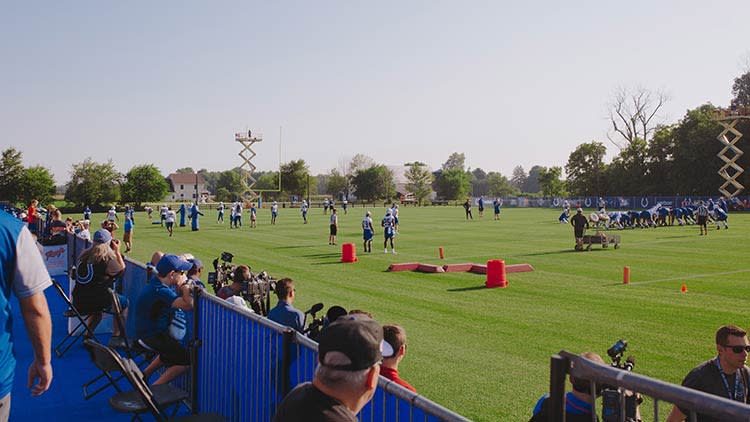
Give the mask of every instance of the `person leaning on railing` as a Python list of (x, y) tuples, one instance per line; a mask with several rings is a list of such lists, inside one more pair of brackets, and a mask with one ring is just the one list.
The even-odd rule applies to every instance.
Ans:
[(288, 326), (299, 332), (304, 332), (304, 314), (300, 311), (292, 306), (292, 304), (296, 296), (293, 279), (285, 278), (278, 281), (276, 284), (275, 292), (279, 300), (277, 306), (270, 310), (267, 318), (282, 325)]
[(355, 422), (357, 413), (371, 400), (377, 387), (383, 344), (383, 330), (378, 322), (363, 315), (349, 315), (340, 317), (332, 324), (320, 333), (318, 351), (318, 363), (313, 380), (299, 385), (286, 396), (280, 404), (274, 418), (274, 422)]
[[(689, 372), (682, 383), (683, 386), (726, 398), (743, 403), (748, 403), (748, 390), (750, 370), (745, 364), (750, 347), (746, 331), (734, 325), (724, 325), (718, 329), (715, 336), (716, 340), (717, 357), (704, 362)], [(683, 421), (687, 418), (688, 410), (674, 406), (668, 417), (667, 422)], [(710, 422), (719, 420), (706, 415), (697, 414), (697, 422)]]
[[(569, 379), (574, 391), (566, 393), (565, 400), (565, 420), (568, 422), (590, 422), (592, 419), (592, 407), (591, 384), (588, 380), (576, 379), (571, 375)], [(549, 415), (549, 394), (545, 394), (538, 401), (533, 411), (533, 415), (529, 422), (544, 422), (548, 421)], [(603, 359), (598, 354), (591, 352), (584, 352), (580, 356), (591, 361), (604, 364)]]
[(411, 385), (399, 377), (398, 367), (406, 352), (407, 337), (405, 331), (400, 325), (393, 324), (383, 326), (384, 339), (383, 358), (381, 369), (381, 375), (390, 380), (416, 393), (416, 389)]
[[(191, 286), (185, 274), (194, 265), (182, 258), (172, 254), (165, 254), (155, 266), (156, 273), (140, 293), (135, 303), (136, 337), (148, 347), (159, 354), (143, 372), (145, 381), (157, 370), (163, 366), (168, 367), (154, 383), (156, 385), (167, 383), (186, 371), (190, 362), (189, 352), (180, 342), (185, 335), (185, 317), (183, 311), (191, 311), (193, 307), (193, 298), (191, 294)], [(178, 327), (181, 321), (183, 327)]]

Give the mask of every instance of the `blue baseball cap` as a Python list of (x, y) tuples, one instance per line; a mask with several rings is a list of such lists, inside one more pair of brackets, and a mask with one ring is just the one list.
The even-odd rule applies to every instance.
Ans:
[(156, 269), (159, 275), (163, 277), (173, 271), (187, 271), (192, 268), (193, 264), (184, 259), (177, 256), (173, 254), (167, 254), (162, 257), (156, 265)]
[(203, 268), (203, 262), (196, 258), (193, 258), (188, 260), (192, 265), (191, 269), (195, 268), (196, 269)]
[(108, 243), (112, 241), (112, 236), (110, 232), (108, 230), (104, 229), (99, 229), (94, 233), (93, 238), (93, 242), (96, 243), (100, 244), (104, 244)]

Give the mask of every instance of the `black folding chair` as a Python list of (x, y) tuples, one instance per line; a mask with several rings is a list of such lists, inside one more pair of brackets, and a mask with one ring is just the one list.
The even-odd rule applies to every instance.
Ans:
[[(96, 338), (93, 332), (86, 321), (86, 317), (93, 315), (87, 313), (83, 314), (78, 311), (58, 281), (52, 278), (52, 282), (56, 290), (66, 303), (69, 308), (62, 314), (67, 318), (76, 318), (78, 323), (73, 330), (68, 332), (66, 335), (54, 349), (57, 356), (61, 357), (84, 335), (89, 338)], [(75, 267), (71, 272), (75, 278)], [(79, 331), (82, 327), (83, 331)]]
[[(113, 323), (116, 324), (125, 342), (125, 347), (122, 349), (128, 359), (135, 359), (139, 357), (144, 357), (138, 365), (139, 366), (146, 364), (152, 360), (155, 355), (154, 351), (141, 347), (137, 342), (131, 342), (125, 334), (125, 322), (122, 313), (122, 308), (118, 297), (114, 290), (108, 289), (111, 297), (112, 305)], [(102, 373), (83, 385), (84, 398), (86, 401), (112, 385), (119, 393), (121, 391), (117, 384), (125, 375), (121, 374), (116, 378), (112, 377), (111, 372), (120, 370), (115, 366), (102, 369)], [(90, 392), (87, 390), (103, 378), (107, 378), (107, 382)]]
[[(141, 420), (140, 414), (151, 413), (157, 421), (204, 421), (208, 422), (219, 421), (224, 421), (223, 417), (215, 415), (194, 415), (178, 418), (173, 418), (181, 403), (188, 398), (188, 393), (169, 384), (156, 385), (150, 388), (143, 379), (143, 374), (132, 359), (122, 357), (112, 349), (91, 340), (85, 340), (84, 343), (89, 350), (96, 365), (101, 369), (113, 367), (117, 367), (124, 375), (133, 388), (133, 391), (118, 393), (108, 400), (112, 408), (119, 412), (133, 414), (132, 420)], [(167, 408), (174, 406), (171, 416), (166, 412)]]

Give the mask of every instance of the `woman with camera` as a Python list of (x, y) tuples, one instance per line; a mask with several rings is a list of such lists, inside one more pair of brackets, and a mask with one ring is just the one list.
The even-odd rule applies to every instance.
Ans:
[[(76, 283), (73, 292), (73, 303), (80, 313), (88, 315), (87, 322), (93, 333), (102, 318), (102, 312), (110, 310), (112, 305), (112, 300), (108, 289), (113, 288), (114, 280), (125, 268), (124, 261), (120, 253), (120, 247), (118, 239), (113, 239), (111, 233), (105, 229), (95, 231), (93, 238), (93, 246), (82, 253), (79, 257), (77, 262)], [(120, 347), (125, 344), (124, 339), (119, 331), (119, 327), (114, 323), (113, 330), (113, 336), (109, 343), (111, 347)], [(126, 318), (127, 297), (117, 294), (123, 311), (123, 318)]]

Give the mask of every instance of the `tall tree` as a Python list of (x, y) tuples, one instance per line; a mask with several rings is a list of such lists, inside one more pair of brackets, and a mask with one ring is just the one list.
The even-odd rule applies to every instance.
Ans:
[(352, 181), (357, 193), (358, 197), (368, 201), (372, 201), (380, 199), (390, 200), (395, 194), (395, 184), (393, 181), (393, 174), (385, 165), (379, 164), (363, 170), (359, 170), (354, 177)]
[(520, 191), (521, 191), (526, 183), (527, 178), (528, 178), (527, 174), (521, 165), (517, 165), (513, 170), (512, 176), (510, 181), (513, 186)]
[(568, 188), (571, 194), (584, 196), (587, 195), (599, 195), (602, 191), (605, 181), (603, 175), (606, 166), (603, 161), (606, 152), (606, 148), (601, 142), (591, 141), (592, 142), (580, 144), (569, 156), (565, 169), (567, 176)]
[(484, 170), (480, 168), (476, 168), (470, 172), (471, 192), (473, 196), (477, 196), (486, 195), (489, 190), (488, 185), (487, 174)]
[(449, 200), (455, 200), (464, 198), (469, 193), (470, 185), (469, 174), (460, 168), (454, 168), (450, 169), (444, 170), (435, 178), (435, 189), (439, 197)]
[(178, 168), (175, 172), (175, 173), (182, 174), (191, 174), (195, 173), (195, 172), (192, 167), (185, 167), (183, 168)]
[(422, 202), (429, 196), (432, 191), (433, 176), (424, 163), (415, 162), (410, 164), (409, 163), (405, 176), (408, 182), (407, 188), (414, 196), (417, 204), (421, 206)]
[(447, 160), (442, 166), (442, 170), (459, 169), (463, 171), (465, 167), (465, 157), (464, 153), (460, 153), (454, 152), (449, 156)]
[(534, 165), (530, 170), (522, 189), (521, 188), (522, 192), (529, 193), (536, 193), (540, 191), (540, 185), (538, 179), (539, 174), (542, 167), (538, 165)]
[(102, 164), (93, 161), (88, 157), (84, 162), (72, 165), (71, 178), (66, 186), (65, 199), (73, 203), (77, 206), (108, 204), (116, 202), (119, 198), (122, 175), (115, 170), (112, 160)]
[(542, 167), (539, 172), (538, 180), (542, 191), (543, 196), (548, 197), (563, 196), (566, 194), (565, 187), (565, 182), (560, 179), (562, 172), (562, 168), (558, 166), (554, 166), (549, 168)]
[(733, 97), (732, 104), (738, 106), (743, 106), (745, 107), (750, 106), (750, 71), (734, 79), (734, 82), (732, 88), (732, 93)]
[[(290, 195), (296, 195), (303, 197), (307, 191), (309, 172), (309, 168), (303, 159), (298, 160), (293, 160), (287, 163), (281, 164), (281, 169), (282, 191)], [(314, 180), (310, 180), (310, 185), (314, 184)], [(311, 189), (315, 188), (311, 185)]]
[(621, 150), (638, 139), (648, 142), (658, 122), (655, 120), (659, 111), (668, 99), (665, 93), (660, 91), (654, 92), (644, 88), (632, 88), (620, 87), (615, 93), (609, 108), (609, 119), (613, 128), (613, 133), (608, 134), (608, 139)]
[(45, 203), (51, 201), (55, 191), (55, 184), (53, 175), (48, 169), (42, 166), (33, 166), (28, 168), (24, 169), (19, 188), (20, 199), (27, 204), (32, 200), (36, 199), (41, 203)]
[(328, 175), (326, 180), (327, 182), (325, 192), (326, 193), (333, 196), (337, 198), (340, 193), (345, 195), (349, 188), (350, 183), (346, 176), (342, 175), (337, 169), (332, 169)]
[(643, 193), (653, 195), (670, 195), (674, 193), (674, 179), (672, 173), (672, 169), (674, 161), (673, 155), (675, 147), (674, 136), (674, 125), (661, 126), (655, 131), (654, 135), (648, 144), (647, 155), (650, 161), (647, 163), (648, 171), (648, 177), (643, 187)]
[(620, 152), (606, 168), (606, 183), (600, 184), (599, 194), (641, 195), (645, 193), (647, 182), (650, 178), (648, 171), (648, 146), (643, 140), (637, 139), (620, 151)]
[(494, 197), (517, 195), (518, 190), (509, 179), (498, 172), (488, 172), (486, 180), (487, 180), (488, 194)]
[(132, 203), (136, 208), (145, 202), (156, 202), (163, 201), (169, 190), (168, 184), (158, 168), (151, 163), (132, 167), (125, 176), (125, 181), (122, 186), (122, 202)]
[(13, 204), (17, 203), (21, 198), (20, 184), (23, 176), (24, 170), (22, 162), (22, 153), (13, 147), (10, 147), (2, 152), (2, 157), (0, 160), (0, 199), (8, 201)]
[[(216, 183), (217, 198), (221, 201), (234, 201), (240, 199), (246, 190), (247, 188), (240, 173), (234, 170), (227, 170), (219, 173)], [(277, 187), (273, 183), (271, 188)]]

